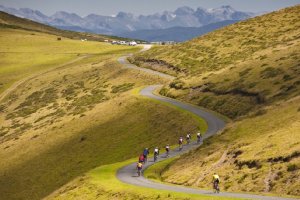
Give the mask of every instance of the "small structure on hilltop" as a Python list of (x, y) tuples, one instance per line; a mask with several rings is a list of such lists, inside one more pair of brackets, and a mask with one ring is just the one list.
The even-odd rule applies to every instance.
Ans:
[(160, 45), (174, 45), (178, 43), (179, 42), (171, 41), (154, 41), (156, 42), (151, 42), (151, 44)]
[(129, 44), (129, 46), (136, 46), (137, 44), (138, 43), (134, 41), (130, 41)]

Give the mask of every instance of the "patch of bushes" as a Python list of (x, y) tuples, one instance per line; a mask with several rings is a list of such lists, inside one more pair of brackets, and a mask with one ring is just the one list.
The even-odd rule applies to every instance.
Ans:
[(292, 80), (292, 77), (290, 75), (286, 74), (283, 76), (283, 80), (286, 81)]
[(167, 89), (169, 88), (163, 87), (159, 92), (159, 94), (163, 96), (167, 96), (169, 90)]
[(242, 77), (248, 74), (251, 70), (251, 68), (248, 68), (244, 70), (240, 72), (239, 71), (239, 75)]
[(76, 94), (76, 88), (72, 85), (68, 86), (65, 90), (62, 91), (62, 95), (64, 98), (65, 96), (67, 100), (71, 100), (71, 97), (74, 97)]
[(54, 88), (49, 88), (47, 89), (42, 91), (38, 91), (34, 92), (26, 98), (24, 102), (22, 102), (16, 109), (15, 108), (16, 112), (11, 114), (7, 116), (7, 118), (20, 117), (26, 117), (31, 114), (34, 113), (41, 108), (46, 106), (50, 104), (51, 103), (55, 102), (58, 97)]
[(72, 104), (72, 105), (77, 107), (88, 106), (93, 106), (95, 104), (100, 103), (108, 99), (107, 98), (103, 93), (98, 93), (96, 94), (90, 95), (86, 95), (79, 98), (75, 100)]
[(64, 110), (63, 109), (59, 109), (57, 110), (53, 113), (51, 113), (47, 115), (41, 117), (37, 119), (34, 123), (36, 123), (45, 119), (49, 117), (55, 116), (53, 117), (57, 116), (55, 117), (62, 117), (66, 114)]
[(287, 156), (280, 156), (272, 158), (270, 158), (269, 157), (268, 162), (274, 163), (281, 162), (288, 162), (295, 158), (296, 158), (300, 157), (300, 152), (298, 151), (294, 151), (293, 153)]
[(32, 125), (27, 123), (26, 123), (22, 124), (22, 126), (20, 127), (20, 131), (24, 131), (32, 127)]
[(269, 65), (266, 63), (262, 64), (261, 67), (264, 67)]
[(263, 115), (267, 113), (267, 111), (263, 109), (258, 110), (257, 112), (255, 112), (253, 116), (255, 117)]
[(239, 178), (238, 183), (242, 183), (246, 178), (246, 177), (249, 175), (245, 174), (243, 176)]
[(257, 160), (241, 161), (235, 160), (235, 162), (234, 162), (239, 169), (240, 169), (244, 166), (246, 166), (250, 169), (254, 168), (258, 169), (262, 167), (261, 163)]
[(4, 111), (6, 107), (5, 105), (0, 105), (0, 112), (4, 112)]
[(281, 74), (282, 72), (283, 71), (277, 68), (272, 67), (268, 67), (261, 72), (261, 77), (265, 79), (269, 78), (273, 78)]
[(264, 55), (259, 57), (260, 60), (263, 60), (269, 57), (266, 56), (268, 55)]
[(184, 87), (184, 83), (180, 80), (175, 80), (173, 81), (169, 84), (170, 89), (171, 88), (173, 88), (179, 90), (179, 89), (183, 89)]
[(125, 83), (120, 85), (114, 86), (112, 86), (111, 94), (112, 93), (120, 93), (125, 92), (131, 89), (132, 89), (135, 84), (133, 83)]
[(287, 171), (290, 172), (291, 172), (295, 171), (299, 169), (299, 168), (300, 167), (295, 164), (289, 164), (287, 167)]
[(5, 127), (1, 127), (0, 130), (0, 137), (4, 136), (5, 135), (9, 132), (7, 128)]
[(19, 105), (18, 108), (27, 107), (25, 106), (30, 106), (43, 107), (50, 103), (55, 101), (57, 98), (56, 90), (53, 88), (49, 88), (43, 91), (37, 91), (33, 93), (26, 98), (24, 102)]
[(32, 106), (30, 107), (26, 107), (18, 110), (15, 114), (17, 114), (14, 116), (22, 117), (26, 117), (32, 114), (33, 113), (35, 113), (38, 109), (38, 107)]
[(250, 89), (255, 87), (257, 84), (257, 82), (253, 82), (249, 84), (249, 87)]
[(205, 96), (199, 101), (198, 105), (200, 105), (206, 107), (213, 101), (213, 98), (209, 96)]

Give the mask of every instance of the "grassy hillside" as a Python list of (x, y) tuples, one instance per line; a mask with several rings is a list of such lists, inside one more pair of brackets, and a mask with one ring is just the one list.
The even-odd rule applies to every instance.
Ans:
[(150, 51), (138, 54), (131, 61), (141, 66), (155, 69), (175, 75), (179, 77), (159, 92), (164, 95), (190, 102), (194, 104), (206, 107), (224, 114), (234, 120), (223, 133), (207, 141), (204, 146), (192, 153), (182, 157), (162, 171), (162, 180), (172, 183), (189, 185), (200, 187), (211, 188), (210, 181), (214, 170), (221, 175), (222, 189), (232, 191), (265, 192), (269, 193), (282, 194), (300, 195), (299, 185), (300, 173), (300, 123), (299, 104), (300, 80), (300, 6), (295, 6), (244, 21), (187, 42), (179, 45), (154, 48)]
[(0, 64), (1, 65), (0, 72), (0, 93), (1, 93), (13, 84), (19, 80), (39, 72), (49, 71), (68, 63), (76, 61), (93, 54), (108, 54), (124, 50), (133, 50), (137, 48), (130, 48), (123, 46), (113, 46), (109, 44), (94, 42), (83, 42), (65, 38), (60, 41), (57, 40), (57, 36), (43, 33), (6, 28), (0, 30), (0, 44), (1, 42), (0, 53), (1, 57)]
[(26, 19), (17, 17), (4, 12), (0, 11), (0, 27), (3, 28), (21, 29), (31, 31), (46, 33), (59, 36), (66, 37), (72, 39), (86, 39), (95, 41), (114, 40), (128, 40), (128, 38), (124, 38), (112, 36), (103, 35), (90, 33), (85, 33), (70, 31), (62, 30), (46, 25)]
[(300, 113), (300, 99), (298, 97), (285, 102), (279, 103), (266, 109), (266, 113), (260, 116), (246, 119), (232, 124), (221, 134), (205, 142), (203, 146), (195, 151), (169, 164), (153, 170), (160, 175), (150, 173), (150, 177), (171, 183), (210, 189), (211, 185), (212, 173), (217, 172), (221, 178), (221, 190), (233, 191), (271, 193), (279, 195), (300, 195), (300, 185), (299, 181), (300, 171)]
[(290, 98), (299, 94), (300, 80), (299, 72), (300, 56), (300, 6), (296, 6), (262, 16), (251, 19), (235, 24), (214, 32), (179, 45), (153, 48), (152, 50), (137, 55), (131, 61), (143, 67), (148, 67), (163, 71), (178, 76), (178, 79), (165, 88), (161, 93), (169, 96), (185, 100), (217, 111), (234, 119), (244, 115), (266, 104), (274, 102), (278, 100)]
[[(179, 135), (188, 131), (196, 131), (199, 127), (199, 121), (191, 120), (189, 115), (177, 110), (137, 96), (135, 91), (144, 85), (167, 82), (135, 70), (122, 69), (115, 59), (122, 55), (139, 50), (139, 48), (114, 46), (96, 42), (82, 42), (64, 38), (60, 41), (56, 40), (56, 36), (43, 33), (16, 29), (3, 28), (0, 32), (2, 58), (0, 62), (0, 78), (3, 92), (10, 91), (0, 104), (0, 160), (5, 162), (0, 162), (0, 191), (2, 199), (41, 199), (71, 180), (96, 167), (106, 164), (113, 163), (137, 156), (144, 147), (152, 147), (176, 142)], [(16, 87), (8, 87), (19, 80), (21, 84)]]

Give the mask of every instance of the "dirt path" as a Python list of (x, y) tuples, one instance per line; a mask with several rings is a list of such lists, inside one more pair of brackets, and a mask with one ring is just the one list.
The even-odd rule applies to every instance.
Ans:
[[(145, 178), (144, 176), (138, 177), (136, 175), (136, 163), (133, 163), (118, 170), (116, 177), (122, 182), (138, 186), (157, 189), (164, 190), (170, 190), (170, 191), (204, 195), (228, 197), (248, 199), (273, 200), (287, 200), (293, 198), (276, 197), (248, 194), (239, 193), (221, 192), (220, 194), (216, 194), (211, 191), (191, 188), (181, 186), (173, 185), (167, 185), (162, 183), (154, 182)], [(143, 89), (140, 93), (143, 96), (165, 102), (181, 108), (192, 113), (193, 113), (202, 118), (206, 121), (208, 125), (208, 129), (204, 135), (204, 139), (208, 138), (222, 130), (226, 125), (224, 121), (218, 117), (207, 111), (203, 110), (196, 106), (165, 97), (152, 94), (161, 85), (152, 85), (154, 86), (149, 86)], [(181, 151), (177, 148), (170, 151), (170, 158), (186, 153), (196, 148), (201, 145), (194, 142), (189, 145), (185, 145)], [(118, 61), (126, 67), (139, 70), (143, 69), (133, 65), (126, 62), (126, 57), (121, 57)], [(144, 71), (163, 77), (168, 77), (174, 79), (174, 77), (158, 72), (152, 70), (144, 69)], [(144, 167), (143, 171), (155, 163), (154, 163), (150, 157), (149, 160)], [(160, 155), (157, 162), (167, 159), (165, 155)]]

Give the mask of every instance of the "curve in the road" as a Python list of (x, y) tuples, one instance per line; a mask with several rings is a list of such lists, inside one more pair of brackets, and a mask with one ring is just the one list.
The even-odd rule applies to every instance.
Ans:
[[(194, 194), (209, 195), (224, 197), (233, 197), (249, 199), (272, 200), (287, 200), (291, 198), (265, 196), (249, 194), (235, 193), (223, 192), (216, 194), (211, 191), (197, 189), (180, 186), (172, 185), (168, 185), (152, 181), (147, 179), (143, 176), (139, 177), (136, 176), (136, 163), (133, 163), (118, 170), (117, 174), (117, 178), (123, 182), (138, 186), (164, 190), (168, 190), (177, 192), (181, 192)], [(204, 136), (204, 140), (222, 130), (225, 126), (225, 122), (216, 116), (195, 106), (188, 104), (172, 99), (160, 96), (154, 95), (152, 91), (161, 86), (155, 85), (153, 86), (149, 86), (143, 89), (140, 93), (141, 95), (164, 102), (166, 102), (176, 106), (193, 113), (202, 118), (206, 121), (208, 125), (208, 129)], [(171, 151), (169, 158), (183, 154), (198, 147), (199, 146), (195, 141), (189, 145), (185, 145), (182, 151), (179, 151), (178, 148)], [(144, 170), (156, 163), (149, 161), (144, 166)], [(158, 162), (167, 159), (164, 154), (158, 158)]]
[[(258, 195), (250, 194), (237, 193), (223, 192), (216, 194), (211, 191), (197, 189), (174, 185), (168, 185), (152, 181), (147, 179), (143, 176), (137, 177), (136, 174), (136, 163), (131, 164), (123, 167), (124, 168), (119, 169), (116, 175), (119, 180), (126, 183), (138, 186), (163, 190), (167, 190), (177, 192), (181, 192), (185, 193), (207, 195), (225, 197), (232, 197), (248, 199), (273, 200), (289, 200), (293, 198), (290, 198)], [(194, 114), (204, 119), (208, 123), (208, 128), (204, 136), (204, 140), (210, 137), (223, 129), (226, 125), (224, 121), (218, 117), (211, 113), (201, 109), (196, 106), (165, 97), (152, 94), (161, 85), (152, 85), (154, 86), (149, 86), (141, 90), (140, 94), (149, 98), (168, 103), (181, 108)], [(185, 145), (182, 151), (177, 148), (171, 151), (169, 158), (183, 154), (192, 150), (200, 146), (195, 141), (189, 145)], [(127, 69), (128, 67), (140, 70), (144, 69), (133, 65), (126, 62), (126, 57), (119, 58), (119, 62), (124, 65)], [(158, 75), (166, 78), (166, 74), (146, 69), (145, 71), (149, 72), (152, 74)], [(155, 163), (150, 161), (144, 165), (143, 171)], [(165, 156), (161, 156), (158, 158), (158, 162), (167, 159)], [(171, 76), (172, 80), (175, 78)]]
[[(133, 69), (145, 72), (149, 74), (156, 75), (160, 77), (172, 80), (176, 78), (176, 77), (166, 74), (160, 72), (145, 68), (140, 67), (136, 67), (138, 66), (132, 64), (127, 61), (127, 58), (131, 56), (133, 54), (128, 54), (130, 55), (123, 56), (119, 58), (118, 57), (118, 61), (121, 65), (122, 63), (123, 68), (132, 69)], [(149, 50), (152, 46), (150, 45), (145, 45), (141, 52)]]

